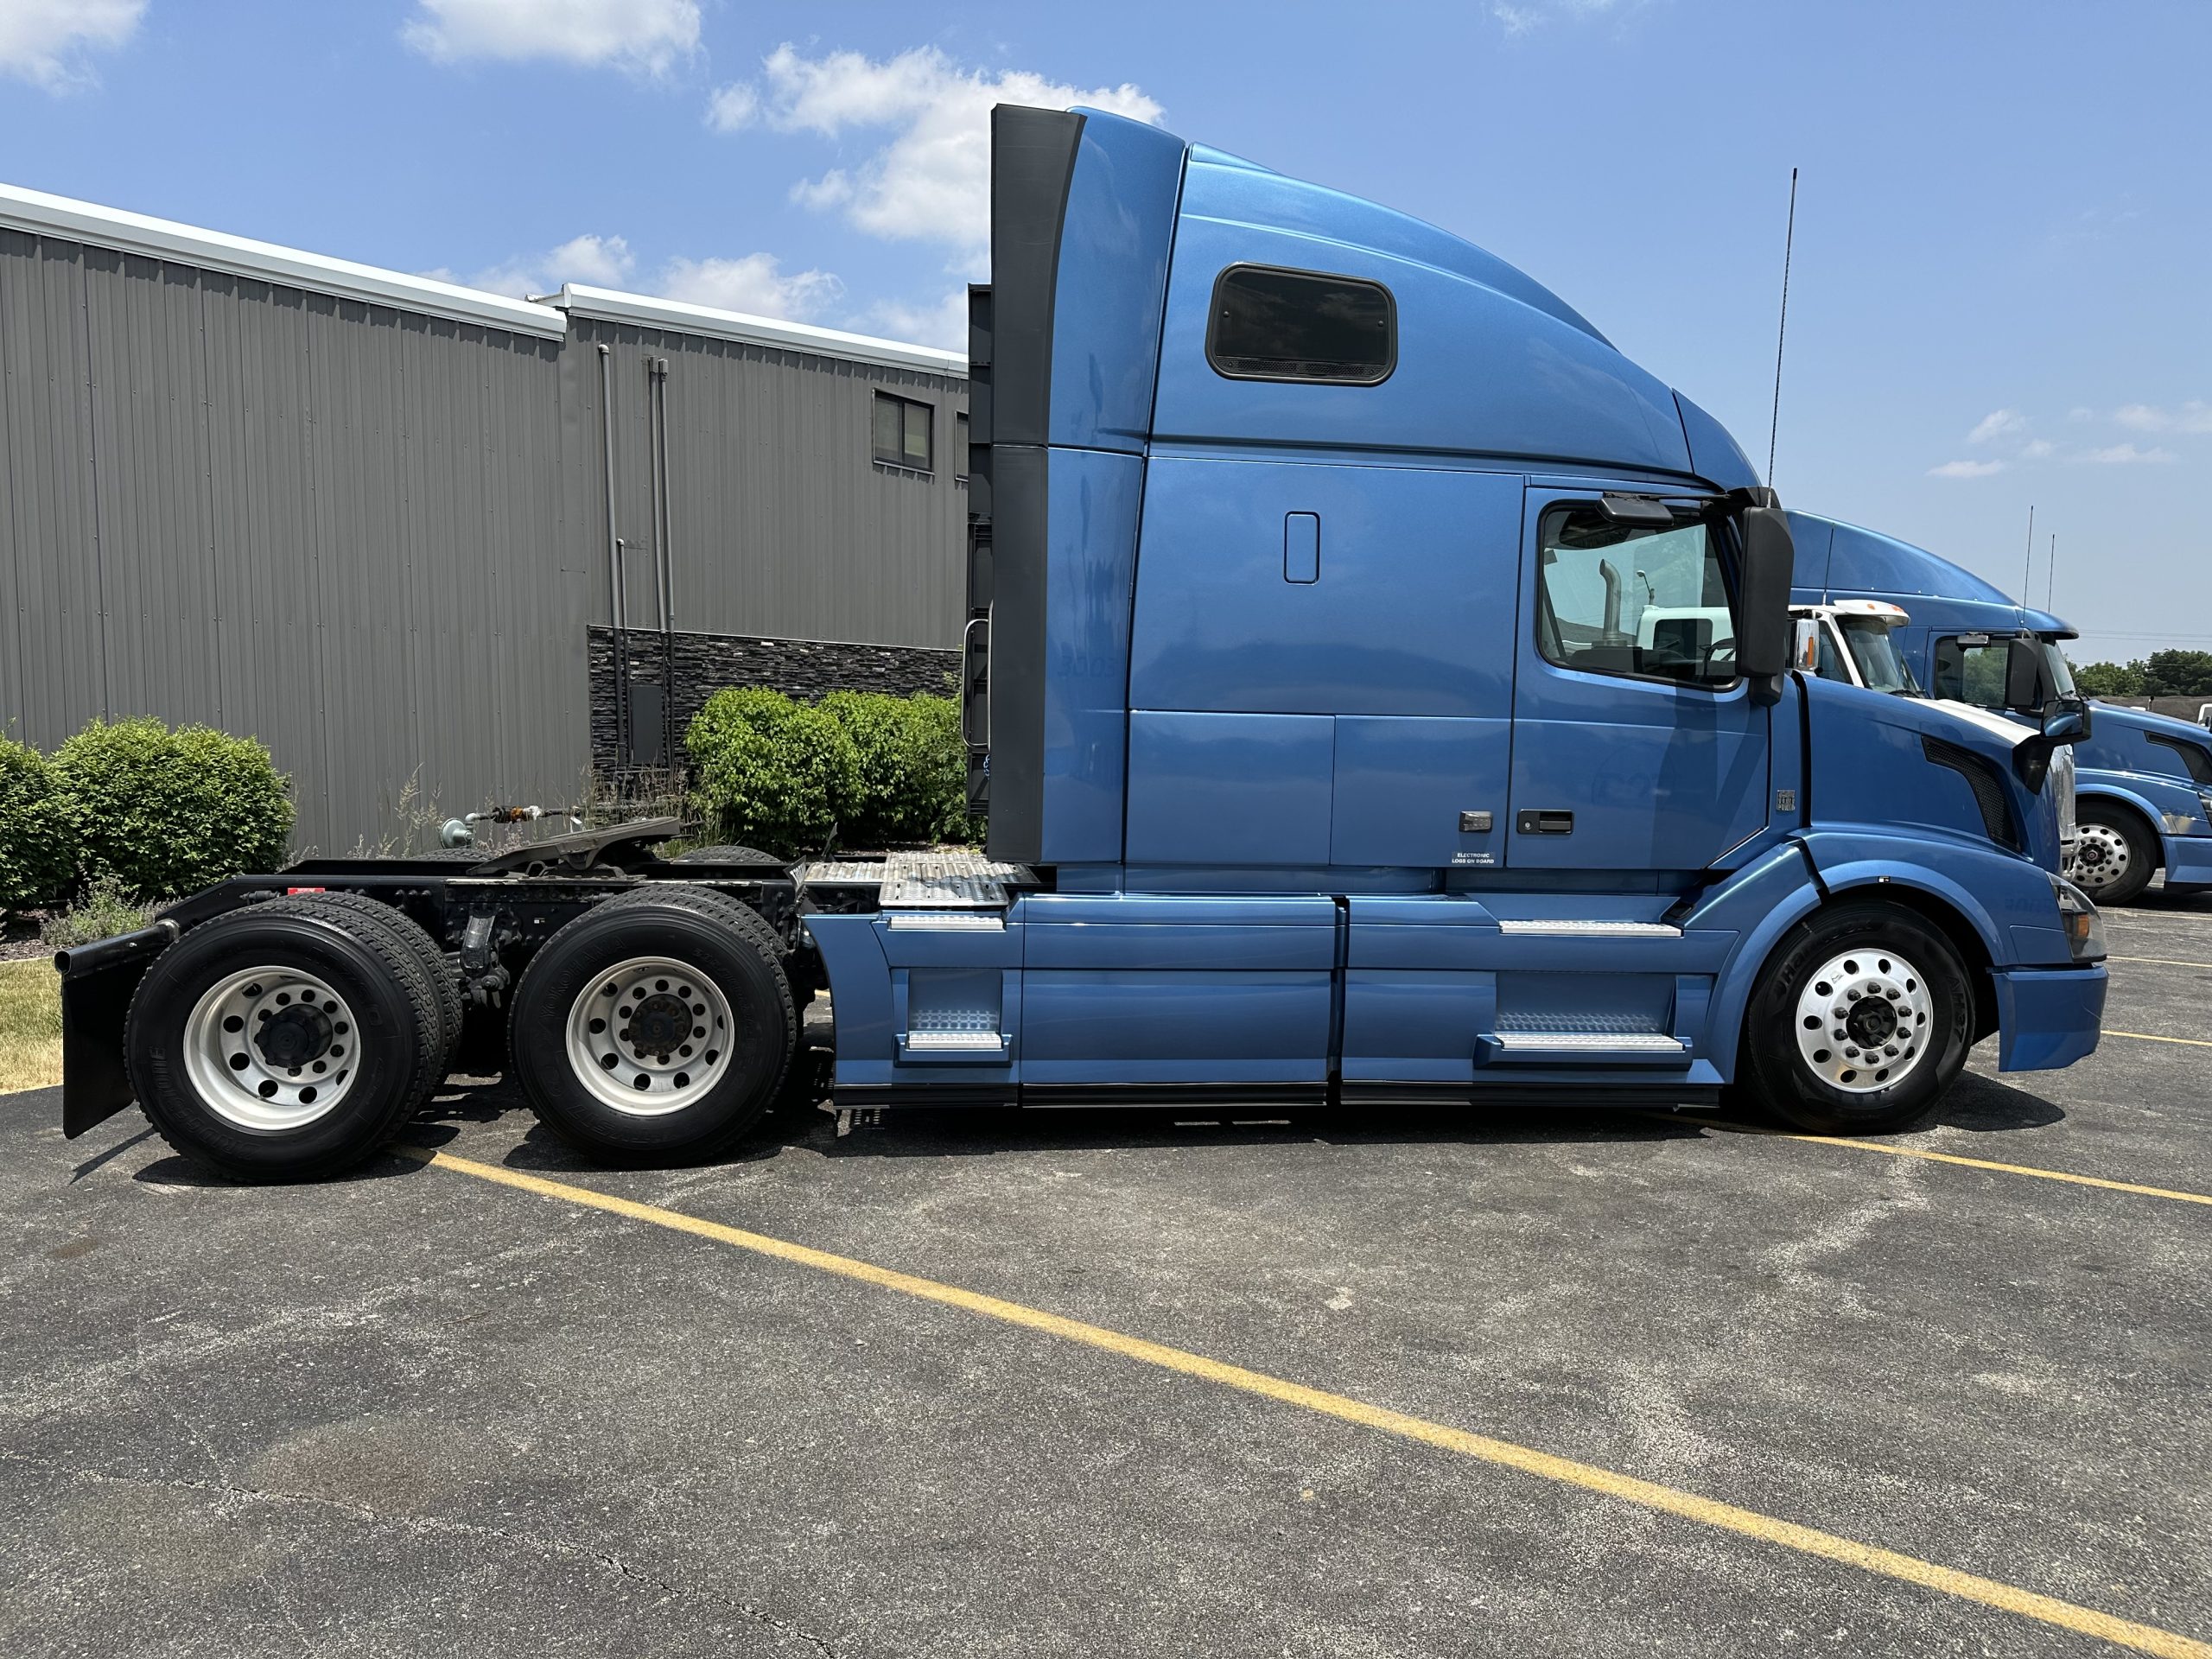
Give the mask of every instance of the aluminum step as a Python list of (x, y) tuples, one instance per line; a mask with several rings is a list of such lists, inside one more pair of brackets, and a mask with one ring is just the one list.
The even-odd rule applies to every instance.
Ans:
[(1523, 1030), (1516, 1029), (1487, 1033), (1484, 1039), (1503, 1057), (1533, 1058), (1543, 1055), (1611, 1058), (1682, 1058), (1690, 1046), (1681, 1039), (1668, 1033)]
[(1618, 920), (1541, 918), (1535, 919), (1504, 919), (1497, 923), (1501, 932), (1508, 935), (1588, 938), (1681, 938), (1681, 929), (1673, 924)]
[(1003, 1053), (1007, 1046), (1006, 1039), (996, 1030), (925, 1030), (908, 1032), (904, 1045), (908, 1051), (919, 1052)]

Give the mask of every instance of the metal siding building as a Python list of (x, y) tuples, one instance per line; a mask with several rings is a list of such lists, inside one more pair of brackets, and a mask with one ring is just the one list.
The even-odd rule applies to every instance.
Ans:
[[(0, 187), (0, 728), (48, 748), (95, 715), (197, 721), (260, 737), (294, 778), (300, 845), (340, 852), (391, 829), (405, 785), (455, 811), (495, 801), (569, 801), (591, 755), (587, 630), (614, 618), (608, 466), (628, 626), (942, 649), (956, 642), (962, 613), (963, 457), (957, 434), (966, 382), (954, 355), (591, 289), (565, 290), (556, 309)], [(878, 389), (933, 405), (937, 467), (928, 474), (874, 462), (870, 427)], [(655, 448), (654, 360), (664, 361), (664, 441)], [(659, 609), (661, 543), (672, 615)], [(665, 512), (656, 512), (653, 481), (665, 467)]]

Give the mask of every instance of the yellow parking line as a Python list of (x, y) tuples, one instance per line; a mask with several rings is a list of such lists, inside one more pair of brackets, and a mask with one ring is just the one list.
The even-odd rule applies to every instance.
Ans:
[(2212, 1659), (2211, 1643), (1688, 1492), (1421, 1418), (988, 1295), (643, 1203), (429, 1149), (396, 1146), (393, 1150), (429, 1165), (689, 1234), (1060, 1338), (1330, 1417), (1959, 1598), (2166, 1659)]
[(2118, 1030), (2107, 1027), (2103, 1029), (2101, 1035), (2177, 1045), (2212, 1048), (2212, 1040), (2186, 1039)]
[(1921, 1160), (2187, 1203), (2212, 1205), (2212, 1195), (2108, 1179), (2051, 1169), (1997, 1161), (1913, 1147), (1838, 1136), (1800, 1134), (1681, 1113), (1654, 1112), (1649, 1115), (1664, 1121), (1692, 1122), (1720, 1131), (1796, 1141), (1818, 1146), (1859, 1149), (1891, 1156)]
[(2158, 965), (2170, 965), (2212, 969), (2212, 963), (2126, 956), (2108, 956), (2107, 961), (2126, 962)]

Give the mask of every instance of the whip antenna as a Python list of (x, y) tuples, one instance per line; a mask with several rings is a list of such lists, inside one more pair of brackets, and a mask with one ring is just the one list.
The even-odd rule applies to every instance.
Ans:
[(1770, 489), (1773, 485), (1783, 346), (1786, 337), (1787, 305), (1792, 252), (1794, 246), (1794, 217), (1798, 175), (1797, 168), (1792, 167), (1788, 219), (1785, 238), (1785, 260), (1783, 283), (1772, 408), (1770, 413), (1770, 450), (1767, 485)]

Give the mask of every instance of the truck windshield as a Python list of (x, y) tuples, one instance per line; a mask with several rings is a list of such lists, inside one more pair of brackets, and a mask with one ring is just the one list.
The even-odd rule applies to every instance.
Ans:
[(1919, 690), (1907, 666), (1897, 652), (1887, 626), (1872, 619), (1846, 616), (1837, 619), (1840, 630), (1856, 665), (1860, 681), (1870, 689), (1890, 694), (1916, 696)]
[(2049, 636), (2042, 637), (2052, 677), (2059, 695), (2070, 697), (2076, 695), (2076, 688), (2067, 660), (2058, 639)]

